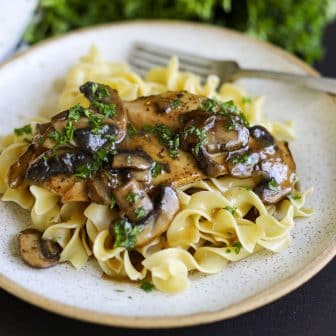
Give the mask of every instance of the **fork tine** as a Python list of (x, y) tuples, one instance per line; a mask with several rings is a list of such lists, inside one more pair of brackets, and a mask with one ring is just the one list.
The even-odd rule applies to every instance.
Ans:
[[(166, 67), (169, 59), (158, 57), (155, 55), (149, 54), (146, 52), (135, 50), (130, 56), (131, 61), (135, 64), (138, 60), (138, 64), (142, 63), (141, 64), (150, 68), (154, 66), (161, 66)], [(180, 70), (195, 73), (201, 76), (205, 77), (209, 74), (209, 70), (207, 69), (199, 68), (190, 64), (180, 63)]]
[(146, 52), (150, 54), (154, 54), (158, 56), (166, 59), (170, 59), (172, 55), (176, 55), (179, 59), (181, 63), (183, 63), (201, 68), (204, 68), (208, 70), (211, 68), (211, 61), (206, 58), (177, 50), (172, 49), (158, 45), (153, 44), (146, 42), (135, 42), (135, 48)]

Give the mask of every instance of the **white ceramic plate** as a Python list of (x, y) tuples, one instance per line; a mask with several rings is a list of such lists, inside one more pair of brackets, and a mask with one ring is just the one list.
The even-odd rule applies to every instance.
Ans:
[[(266, 96), (265, 112), (273, 120), (292, 119), (296, 121), (298, 138), (291, 146), (297, 165), (303, 188), (313, 186), (315, 190), (308, 203), (316, 209), (316, 214), (308, 219), (298, 221), (292, 235), (293, 240), (289, 249), (279, 254), (273, 254), (264, 251), (237, 263), (231, 264), (220, 273), (212, 276), (193, 276), (190, 288), (181, 294), (171, 296), (157, 291), (146, 293), (134, 285), (103, 280), (96, 264), (92, 262), (79, 271), (66, 264), (42, 271), (32, 269), (23, 264), (16, 252), (16, 234), (30, 223), (26, 212), (11, 204), (0, 203), (0, 286), (23, 299), (52, 311), (72, 317), (106, 324), (133, 327), (162, 327), (198, 324), (234, 316), (263, 305), (287, 293), (306, 281), (323, 267), (336, 254), (336, 205), (335, 201), (336, 179), (336, 103), (330, 96), (295, 86), (263, 81), (248, 80), (243, 82), (248, 93)], [(2, 66), (0, 70), (0, 134), (5, 134), (37, 114), (44, 107), (54, 103), (56, 96), (54, 82), (65, 75), (70, 66), (95, 43), (105, 56), (111, 60), (125, 60), (132, 43), (137, 40), (145, 40), (216, 58), (234, 58), (244, 66), (293, 72), (314, 74), (313, 70), (295, 58), (274, 47), (248, 38), (240, 34), (210, 26), (186, 23), (149, 21), (103, 26), (73, 33), (41, 44)]]

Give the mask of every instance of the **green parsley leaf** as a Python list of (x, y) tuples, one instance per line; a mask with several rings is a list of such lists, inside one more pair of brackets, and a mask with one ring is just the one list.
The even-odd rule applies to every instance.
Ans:
[(92, 131), (94, 134), (98, 134), (101, 129), (103, 126), (104, 115), (103, 117), (102, 115), (93, 113), (91, 110), (86, 109), (84, 112), (85, 116), (88, 118), (90, 127), (91, 127)]
[(239, 254), (242, 247), (242, 244), (239, 242), (235, 242), (237, 243), (232, 244), (232, 247), (234, 247), (234, 252), (237, 254)]
[(207, 99), (203, 102), (201, 107), (199, 108), (209, 113), (213, 113), (214, 114), (218, 112), (219, 108), (218, 103), (215, 99), (209, 99), (211, 98)]
[(138, 135), (140, 133), (138, 129), (131, 123), (129, 122), (127, 125), (127, 135), (131, 137)]
[(136, 219), (140, 219), (144, 217), (146, 213), (143, 207), (140, 207), (136, 209), (135, 210), (134, 212), (136, 216)]
[(153, 168), (152, 166), (151, 171), (152, 177), (156, 177), (161, 174), (162, 174), (164, 168), (162, 164), (157, 161), (154, 161)]
[(179, 134), (175, 132), (165, 125), (163, 124), (157, 124), (154, 126), (146, 125), (142, 128), (145, 132), (154, 134), (155, 136), (159, 141), (161, 145), (167, 148), (169, 154), (173, 159), (177, 158), (180, 145), (180, 143)]
[(116, 200), (114, 196), (112, 194), (110, 197), (109, 195), (110, 202), (111, 200), (110, 207), (111, 209), (115, 207), (116, 203)]
[(94, 153), (91, 160), (88, 161), (81, 165), (76, 169), (76, 173), (75, 176), (85, 179), (91, 178), (94, 172), (98, 171), (103, 165), (103, 164), (107, 162), (109, 158), (107, 150), (105, 148), (101, 148), (95, 152)]
[(219, 114), (223, 114), (224, 115), (230, 113), (238, 114), (238, 108), (235, 104), (233, 100), (229, 100), (231, 101), (228, 101), (220, 103), (220, 108)]
[(251, 97), (243, 97), (241, 100), (241, 102), (243, 105), (248, 104), (250, 104), (252, 101)]
[(182, 104), (181, 100), (179, 99), (175, 99), (170, 102), (170, 107), (174, 109), (179, 108)]
[(247, 154), (242, 155), (238, 155), (231, 158), (229, 160), (232, 164), (236, 164), (241, 163), (243, 164), (248, 162), (249, 158), (249, 154), (245, 153)]
[(134, 193), (135, 192), (129, 192), (126, 198), (126, 199), (131, 205), (137, 203), (139, 201), (140, 197), (139, 195)]
[(207, 132), (203, 129), (192, 125), (183, 131), (184, 140), (185, 139), (190, 135), (194, 135), (196, 137), (197, 141), (196, 145), (194, 146), (192, 150), (195, 155), (197, 156), (199, 153), (200, 147), (205, 144), (207, 143)]
[(32, 134), (32, 128), (30, 124), (28, 124), (20, 128), (16, 128), (14, 129), (14, 133), (19, 136), (21, 136), (25, 134)]
[(114, 248), (119, 247), (123, 247), (127, 249), (133, 248), (134, 247), (136, 243), (137, 235), (140, 231), (140, 227), (138, 226), (133, 227), (130, 222), (129, 222), (125, 219), (119, 219), (113, 223), (113, 230), (114, 242), (113, 246)]
[(231, 213), (233, 215), (237, 214), (236, 213), (237, 207), (233, 206), (225, 206), (224, 210), (225, 209)]
[(111, 118), (117, 115), (117, 108), (116, 104), (112, 103), (113, 104), (106, 104), (98, 101), (94, 101), (96, 102), (93, 102), (92, 106), (95, 108), (107, 118)]
[(274, 178), (272, 178), (268, 183), (268, 188), (273, 191), (277, 191), (278, 189), (278, 184)]
[(140, 288), (146, 292), (150, 292), (154, 290), (155, 288), (154, 284), (151, 283), (146, 281), (143, 281), (140, 286)]
[(288, 199), (293, 200), (301, 200), (302, 197), (300, 195), (290, 194), (286, 197), (288, 197)]
[(250, 126), (250, 124), (246, 116), (243, 112), (240, 112), (239, 115), (246, 127), (249, 128)]

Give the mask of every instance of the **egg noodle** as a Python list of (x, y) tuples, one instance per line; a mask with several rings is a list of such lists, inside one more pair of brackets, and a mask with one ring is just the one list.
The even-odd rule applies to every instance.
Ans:
[[(113, 248), (108, 228), (111, 222), (119, 216), (118, 209), (112, 209), (107, 205), (73, 202), (62, 204), (59, 196), (41, 187), (24, 185), (14, 190), (8, 187), (7, 176), (10, 167), (27, 148), (27, 135), (18, 135), (13, 133), (3, 138), (1, 144), (2, 149), (0, 157), (0, 191), (3, 195), (1, 200), (15, 202), (23, 208), (30, 210), (33, 227), (43, 232), (43, 238), (55, 241), (63, 248), (60, 261), (68, 261), (77, 269), (81, 268), (92, 255), (97, 260), (103, 272), (112, 277), (126, 277), (134, 281), (151, 281), (158, 290), (174, 293), (187, 289), (189, 282), (188, 273), (195, 270), (207, 274), (220, 272), (228, 262), (236, 262), (262, 249), (278, 252), (286, 248), (290, 241), (290, 233), (294, 225), (294, 218), (312, 215), (312, 209), (303, 207), (309, 191), (303, 193), (295, 192), (276, 205), (265, 206), (261, 200), (252, 190), (255, 185), (252, 179), (240, 179), (229, 177), (203, 180), (178, 188), (177, 192), (181, 207), (166, 233), (135, 251), (129, 251), (124, 248)], [(211, 74), (203, 85), (199, 77), (191, 73), (180, 72), (177, 58), (173, 57), (165, 68), (152, 68), (143, 80), (124, 63), (111, 63), (103, 59), (96, 48), (92, 48), (68, 73), (59, 101), (59, 110), (64, 110), (77, 103), (88, 106), (88, 102), (78, 90), (79, 86), (89, 80), (108, 85), (117, 90), (123, 100), (133, 100), (137, 97), (163, 93), (168, 90), (179, 91), (183, 90), (224, 101), (232, 100), (247, 117), (251, 124), (263, 125), (279, 140), (293, 141), (294, 133), (292, 122), (268, 122), (261, 113), (263, 97), (248, 97), (242, 89), (230, 84), (224, 84), (219, 87), (219, 78)], [(257, 209), (259, 215), (253, 221), (243, 217), (253, 208)], [(134, 261), (134, 253), (142, 255), (140, 264)], [(31, 122), (33, 133), (36, 123)]]

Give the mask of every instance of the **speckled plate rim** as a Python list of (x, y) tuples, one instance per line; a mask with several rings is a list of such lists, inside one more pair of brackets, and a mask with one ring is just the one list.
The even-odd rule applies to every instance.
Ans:
[[(25, 301), (51, 312), (72, 318), (95, 323), (113, 326), (118, 326), (130, 328), (160, 328), (179, 327), (203, 324), (231, 318), (247, 312), (261, 307), (278, 299), (294, 290), (306, 282), (323, 268), (336, 254), (336, 237), (333, 237), (332, 241), (328, 247), (317, 257), (295, 274), (279, 282), (275, 285), (238, 303), (217, 311), (169, 317), (128, 317), (117, 315), (102, 313), (56, 302), (27, 289), (19, 285), (3, 275), (0, 274), (0, 287), (17, 297)], [(305, 73), (315, 76), (320, 75), (313, 68), (296, 57), (277, 47), (265, 42), (260, 41), (235, 31), (229, 29), (212, 26), (207, 24), (168, 20), (135, 20), (119, 23), (105, 24), (74, 31), (59, 37), (52, 38), (38, 44), (16, 55), (0, 65), (0, 70), (8, 64), (17, 59), (32, 53), (51, 44), (59, 43), (66, 39), (83, 34), (91, 30), (98, 31), (126, 25), (135, 27), (138, 25), (176, 25), (187, 28), (200, 28), (204, 30), (220, 32), (238, 39), (248, 40), (263, 47), (268, 49), (273, 53), (301, 68)], [(336, 108), (336, 97), (329, 95), (335, 104)]]

